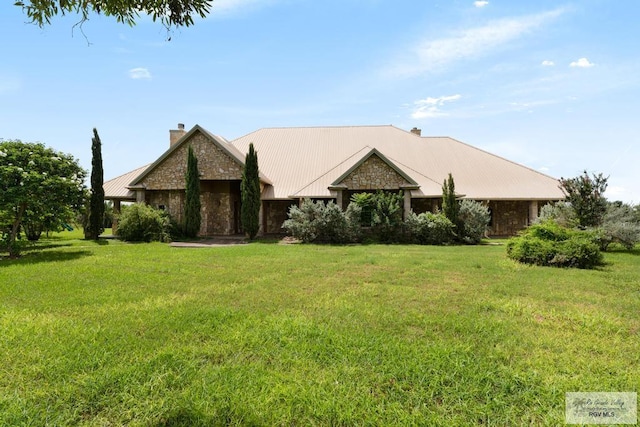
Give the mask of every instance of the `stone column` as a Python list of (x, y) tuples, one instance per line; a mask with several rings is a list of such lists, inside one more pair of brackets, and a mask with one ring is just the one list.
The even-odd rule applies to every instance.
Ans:
[(404, 204), (403, 219), (406, 219), (408, 215), (411, 210), (411, 190), (405, 188), (404, 193)]
[(341, 190), (337, 190), (336, 193), (336, 203), (339, 208), (340, 206), (340, 209), (343, 209), (343, 191)]
[(265, 207), (264, 206), (266, 202), (265, 201), (261, 201), (260, 205), (259, 216), (259, 229), (257, 235), (262, 236), (265, 234), (267, 226), (266, 223)]
[(145, 189), (136, 189), (136, 202), (139, 203), (146, 203), (145, 194)]
[(535, 201), (530, 201), (529, 206), (529, 225), (533, 223), (538, 217), (538, 201), (533, 200)]
[(116, 199), (117, 200), (113, 200), (113, 210), (112, 231), (112, 235), (116, 235), (117, 231), (118, 223), (118, 218), (117, 218), (121, 211), (121, 201)]

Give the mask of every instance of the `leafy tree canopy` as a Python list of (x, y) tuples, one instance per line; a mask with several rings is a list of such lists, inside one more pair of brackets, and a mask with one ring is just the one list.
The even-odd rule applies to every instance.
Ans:
[(3, 232), (9, 235), (8, 243), (10, 255), (15, 255), (12, 249), (25, 214), (28, 210), (31, 220), (47, 218), (50, 214), (65, 211), (67, 207), (76, 211), (82, 207), (85, 195), (84, 181), (86, 173), (73, 156), (56, 151), (39, 143), (26, 143), (16, 140), (0, 141), (0, 213), (5, 222), (2, 226)]
[(574, 210), (580, 226), (583, 227), (596, 227), (602, 224), (607, 208), (607, 201), (604, 194), (608, 185), (608, 177), (605, 177), (602, 173), (589, 175), (585, 169), (582, 175), (574, 178), (560, 178), (560, 187), (566, 196), (566, 200), (570, 203)]
[(116, 0), (32, 0), (28, 1), (15, 1), (14, 5), (22, 8), (30, 22), (42, 27), (49, 24), (54, 16), (74, 13), (81, 16), (80, 24), (86, 21), (92, 13), (115, 17), (118, 22), (134, 26), (141, 14), (149, 15), (154, 21), (158, 20), (168, 29), (175, 27), (187, 27), (193, 25), (195, 17), (199, 16), (204, 18), (210, 11), (212, 0), (132, 0), (128, 1)]

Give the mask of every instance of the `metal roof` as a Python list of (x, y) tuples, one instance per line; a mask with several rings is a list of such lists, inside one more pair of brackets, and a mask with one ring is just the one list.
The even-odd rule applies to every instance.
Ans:
[(479, 200), (556, 200), (564, 198), (556, 179), (529, 168), (448, 137), (422, 137), (392, 126), (358, 126), (348, 127), (268, 128), (259, 130), (230, 142), (242, 152), (247, 152), (249, 144), (253, 143), (258, 154), (259, 168), (273, 181), (273, 190), (269, 195), (273, 198), (304, 197), (332, 197), (330, 185), (374, 149), (395, 165), (420, 186), (419, 190), (412, 190), (412, 197), (439, 197), (442, 192), (442, 184), (450, 172), (454, 178), (457, 192), (467, 198)]
[(146, 165), (112, 179), (104, 182), (103, 186), (105, 193), (105, 199), (112, 200), (126, 200), (135, 201), (136, 197), (136, 194), (128, 188), (129, 184), (138, 176), (144, 172), (150, 165)]
[(390, 125), (376, 126), (275, 128), (261, 129), (230, 142), (196, 125), (179, 141), (152, 164), (105, 182), (105, 198), (135, 200), (135, 194), (126, 187), (138, 182), (196, 131), (203, 132), (215, 144), (221, 147), (240, 164), (244, 164), (244, 156), (252, 142), (257, 153), (261, 179), (266, 185), (262, 194), (263, 199), (279, 199), (313, 197), (335, 197), (335, 192), (330, 189), (374, 153), (411, 183), (412, 197), (441, 197), (442, 184), (450, 172), (455, 180), (456, 192), (466, 198), (478, 200), (559, 200), (564, 198), (557, 179), (449, 137), (423, 137)]

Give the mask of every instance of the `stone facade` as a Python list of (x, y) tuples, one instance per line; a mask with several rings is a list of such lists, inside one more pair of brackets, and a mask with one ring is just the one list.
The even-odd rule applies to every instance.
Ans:
[(411, 208), (414, 213), (418, 214), (426, 212), (435, 212), (440, 209), (441, 203), (441, 199), (417, 198), (411, 200)]
[(139, 182), (145, 188), (144, 201), (152, 206), (164, 209), (180, 224), (183, 220), (185, 178), (188, 148), (191, 145), (198, 160), (198, 167), (201, 177), (200, 185), (201, 217), (202, 217), (200, 235), (228, 235), (240, 232), (240, 183), (242, 172), (242, 166), (226, 152), (221, 149), (206, 136), (198, 132), (178, 147), (152, 171)]
[(407, 180), (376, 155), (372, 155), (342, 181), (339, 185), (344, 185), (350, 190), (399, 190), (401, 186), (410, 184)]
[(184, 189), (187, 160), (188, 147), (191, 145), (198, 160), (198, 166), (202, 180), (240, 180), (242, 175), (242, 166), (221, 149), (202, 133), (196, 132), (190, 139), (178, 147), (139, 183), (146, 187), (147, 191), (152, 190)]
[(489, 230), (489, 236), (511, 236), (528, 226), (530, 221), (529, 216), (529, 201), (492, 201), (487, 204), (491, 213), (491, 220)]
[(282, 229), (282, 224), (288, 217), (289, 208), (292, 206), (297, 206), (297, 201), (286, 201), (278, 200), (276, 201), (265, 201), (263, 202), (265, 218), (264, 230), (265, 234), (278, 234), (285, 233), (284, 229)]

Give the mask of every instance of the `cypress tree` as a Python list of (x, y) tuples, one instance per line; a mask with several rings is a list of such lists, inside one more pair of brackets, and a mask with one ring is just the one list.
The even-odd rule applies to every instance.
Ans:
[(92, 163), (90, 201), (87, 229), (85, 231), (86, 238), (96, 240), (98, 239), (100, 234), (104, 231), (104, 216), (105, 210), (104, 199), (103, 176), (103, 166), (101, 150), (101, 141), (97, 129), (93, 129), (94, 136), (92, 139)]
[(253, 240), (259, 231), (259, 214), (261, 202), (260, 193), (260, 185), (258, 163), (257, 155), (251, 142), (245, 159), (245, 163), (242, 176), (241, 189), (241, 221), (244, 232), (248, 235), (249, 239)]
[(201, 223), (200, 183), (197, 159), (191, 146), (188, 148), (187, 169), (185, 179), (185, 196), (184, 219), (184, 234), (188, 237), (196, 237), (200, 229)]
[(455, 190), (455, 186), (453, 178), (451, 173), (449, 173), (448, 178), (444, 181), (442, 189), (442, 210), (445, 215), (454, 225), (457, 229), (460, 225), (459, 216), (459, 204), (456, 199)]

